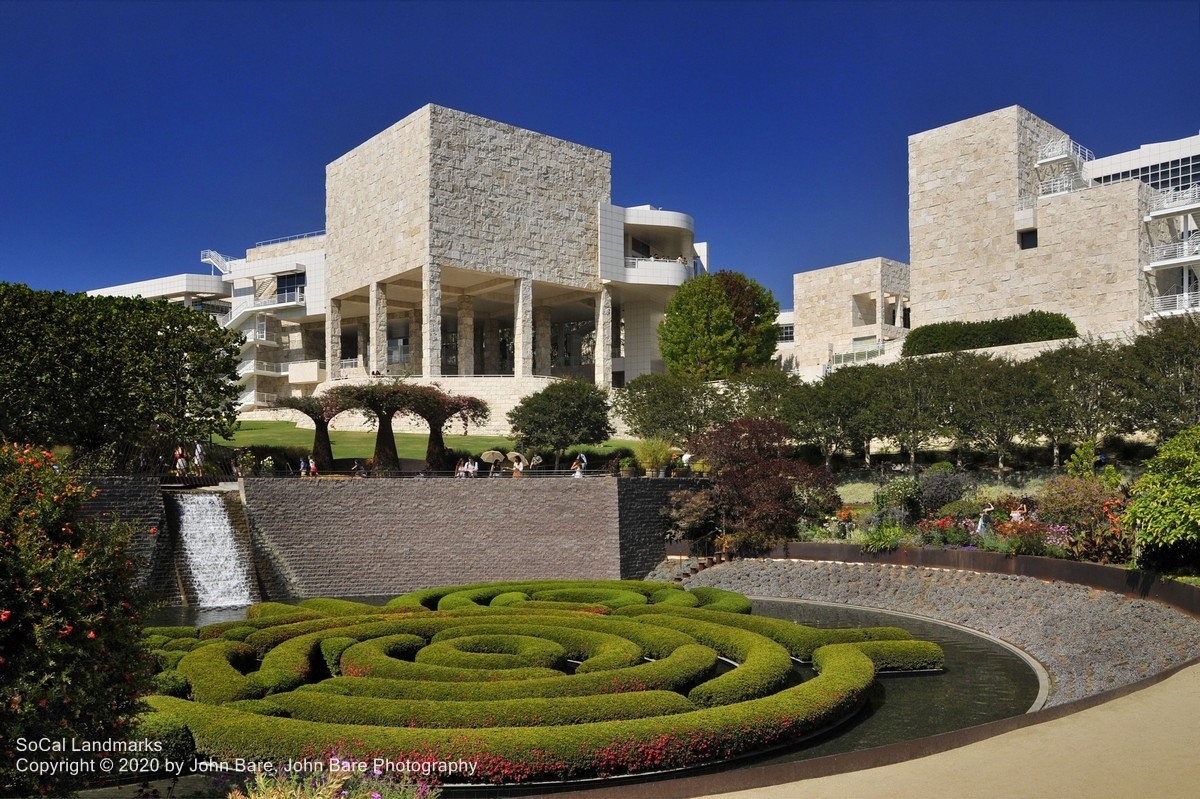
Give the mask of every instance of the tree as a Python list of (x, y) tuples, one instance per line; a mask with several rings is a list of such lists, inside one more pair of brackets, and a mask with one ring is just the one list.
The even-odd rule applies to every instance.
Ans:
[(1098, 340), (1089, 338), (1077, 344), (1070, 344), (1040, 354), (1034, 361), (1033, 369), (1042, 371), (1052, 390), (1046, 400), (1048, 407), (1037, 417), (1043, 429), (1061, 428), (1076, 441), (1095, 441), (1102, 436), (1117, 431), (1123, 426), (1121, 418), (1128, 408), (1121, 377), (1122, 345), (1116, 342)]
[(766, 366), (747, 369), (726, 380), (722, 396), (730, 417), (747, 417), (778, 420), (793, 427), (798, 411), (793, 393), (801, 383), (796, 376), (780, 368), (778, 364), (772, 363)]
[(947, 380), (948, 364), (945, 356), (902, 360), (882, 367), (883, 391), (889, 412), (881, 424), (880, 432), (895, 441), (909, 454), (910, 468), (915, 470), (917, 452), (930, 440), (942, 434), (945, 429), (945, 410), (948, 392)]
[(26, 445), (0, 444), (0, 709), (0, 796), (63, 795), (82, 786), (69, 768), (81, 755), (44, 753), (34, 759), (61, 760), (64, 769), (42, 774), (16, 769), (17, 755), (12, 748), (17, 738), (97, 742), (126, 739), (141, 708), (138, 697), (150, 690), (150, 655), (141, 647), (141, 621), (149, 606), (145, 593), (134, 588), (135, 563), (131, 553), (133, 531), (126, 525), (83, 519), (82, 504), (94, 493), (57, 465), (51, 453)]
[(1131, 489), (1131, 497), (1123, 517), (1124, 524), (1135, 531), (1137, 541), (1144, 551), (1140, 559), (1151, 565), (1169, 568), (1184, 564), (1194, 567), (1200, 563), (1200, 425), (1185, 429), (1162, 444), (1157, 454), (1146, 463), (1146, 471)]
[(720, 423), (725, 413), (725, 404), (716, 389), (698, 378), (668, 375), (641, 375), (614, 392), (613, 409), (625, 422), (633, 435), (642, 438), (662, 438), (681, 445), (693, 437)]
[(465, 433), (469, 424), (485, 422), (489, 416), (488, 406), (483, 400), (469, 396), (448, 394), (435, 385), (424, 386), (407, 383), (400, 379), (380, 379), (366, 383), (335, 386), (322, 395), (327, 418), (331, 419), (344, 410), (357, 409), (370, 414), (376, 427), (376, 441), (374, 453), (375, 468), (386, 471), (398, 470), (399, 466), (392, 421), (397, 412), (423, 419), (430, 426), (426, 455), (426, 469), (445, 470), (453, 466), (448, 460), (443, 434), (445, 425), (456, 416), (462, 421)]
[(723, 543), (745, 552), (766, 550), (793, 534), (800, 522), (817, 523), (842, 506), (834, 482), (826, 470), (810, 466), (796, 458), (796, 449), (787, 426), (775, 421), (743, 418), (702, 434), (692, 444), (692, 449), (712, 466), (714, 478), (710, 485), (696, 492), (674, 492), (668, 511), (674, 532), (685, 537), (697, 539), (718, 533), (724, 536)]
[(1200, 424), (1200, 321), (1193, 315), (1157, 318), (1125, 351), (1128, 356), (1118, 378), (1123, 384), (1129, 404), (1130, 429), (1153, 433), (1163, 440), (1190, 426)]
[(778, 338), (777, 320), (780, 308), (772, 293), (752, 279), (741, 273), (721, 270), (713, 276), (723, 288), (728, 303), (733, 313), (735, 327), (739, 333), (737, 337), (738, 355), (735, 372), (766, 366), (772, 362)]
[(945, 406), (946, 432), (955, 439), (958, 456), (958, 466), (962, 467), (962, 453), (967, 446), (978, 444), (991, 448), (997, 455), (997, 468), (1002, 470), (1006, 453), (1017, 436), (1031, 429), (1030, 409), (1039, 399), (1034, 393), (1041, 384), (1025, 367), (1007, 359), (979, 353), (959, 352), (943, 356), (948, 401)]
[(212, 435), (231, 435), (236, 419), (236, 372), (240, 334), (222, 329), (210, 315), (162, 301), (37, 291), (22, 285), (0, 283), (0, 322), (6, 333), (0, 340), (0, 438), (70, 445), (85, 451), (119, 443), (128, 451), (137, 447), (208, 439)]
[(322, 397), (308, 396), (306, 397), (279, 397), (275, 403), (277, 407), (299, 411), (313, 421), (315, 431), (311, 454), (320, 472), (328, 473), (333, 471), (333, 459), (331, 442), (329, 432), (329, 423), (332, 417), (329, 413), (331, 409)]
[(507, 415), (507, 420), (517, 440), (518, 448), (549, 448), (555, 451), (555, 470), (559, 468), (560, 457), (572, 445), (601, 443), (611, 437), (613, 429), (609, 419), (609, 405), (606, 392), (593, 384), (578, 380), (555, 381), (543, 389), (522, 399)]
[(767, 365), (772, 359), (777, 338), (776, 319), (780, 308), (771, 293), (755, 282), (738, 273), (720, 272), (713, 275), (703, 274), (685, 282), (667, 304), (665, 317), (658, 328), (660, 351), (671, 374), (709, 380), (723, 379), (746, 369)]

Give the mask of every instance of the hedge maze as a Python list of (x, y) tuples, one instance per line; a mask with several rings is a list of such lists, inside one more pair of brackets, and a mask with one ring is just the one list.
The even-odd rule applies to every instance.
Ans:
[[(142, 729), (207, 759), (287, 762), (336, 754), (361, 760), (468, 761), (478, 763), (472, 781), (490, 783), (570, 780), (690, 767), (793, 742), (839, 722), (857, 709), (879, 670), (941, 669), (943, 651), (898, 628), (820, 629), (750, 615), (750, 601), (734, 592), (636, 581), (535, 581), (447, 586), (408, 593), (380, 607), (332, 599), (305, 600), (296, 605), (264, 603), (251, 607), (245, 620), (201, 627), (147, 628), (145, 640), (162, 668)], [(818, 676), (801, 682), (792, 665), (797, 661), (812, 662)]]

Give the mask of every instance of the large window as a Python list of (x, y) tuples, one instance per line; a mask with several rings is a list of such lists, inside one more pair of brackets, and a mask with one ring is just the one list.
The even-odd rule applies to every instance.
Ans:
[(306, 285), (306, 274), (302, 273), (281, 275), (277, 279), (277, 299), (281, 302), (298, 302), (304, 300), (304, 289)]

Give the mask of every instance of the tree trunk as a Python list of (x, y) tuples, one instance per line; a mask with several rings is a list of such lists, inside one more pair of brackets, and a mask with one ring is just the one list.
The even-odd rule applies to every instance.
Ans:
[(377, 414), (377, 435), (374, 453), (375, 469), (385, 471), (398, 471), (400, 466), (395, 442), (391, 415)]
[(430, 429), (427, 446), (426, 457), (426, 467), (431, 470), (442, 471), (450, 469), (453, 465), (447, 462), (443, 430), (447, 419), (427, 419)]
[(333, 468), (333, 458), (328, 423), (323, 417), (314, 418), (315, 430), (313, 448), (311, 454), (318, 467), (320, 473), (331, 473)]
[(1056, 472), (1060, 467), (1060, 444), (1058, 440), (1054, 439), (1052, 444), (1053, 458), (1053, 468)]
[(867, 469), (871, 469), (871, 439), (869, 438), (864, 441), (864, 464)]

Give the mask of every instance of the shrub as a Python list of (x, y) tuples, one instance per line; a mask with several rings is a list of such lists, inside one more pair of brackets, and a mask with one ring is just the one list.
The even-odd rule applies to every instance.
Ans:
[(1120, 520), (1124, 505), (1124, 499), (1120, 491), (1109, 487), (1094, 477), (1068, 476), (1051, 477), (1042, 487), (1038, 495), (1038, 520), (1048, 524), (1063, 527), (1069, 539), (1059, 546), (1067, 554), (1075, 558), (1103, 563), (1126, 562), (1132, 551), (1132, 542), (1121, 529)]
[(0, 790), (13, 795), (63, 794), (81, 787), (83, 778), (65, 769), (41, 775), (17, 770), (12, 744), (17, 738), (90, 741), (123, 740), (142, 707), (138, 697), (148, 692), (156, 660), (141, 643), (139, 625), (149, 605), (144, 592), (135, 590), (136, 560), (133, 554), (134, 529), (113, 519), (86, 519), (82, 504), (96, 493), (58, 465), (51, 453), (28, 446), (5, 444), (0, 446), (0, 709)]
[(889, 515), (902, 524), (916, 521), (921, 515), (921, 485), (915, 477), (897, 477), (876, 491), (873, 500), (874, 510), (881, 515)]
[(1078, 337), (1078, 331), (1069, 318), (1062, 314), (1034, 310), (1025, 314), (977, 322), (944, 322), (925, 325), (912, 329), (905, 338), (902, 352), (903, 356), (914, 356)]
[(1141, 560), (1163, 568), (1200, 565), (1200, 426), (1187, 429), (1163, 443), (1157, 454), (1148, 461), (1146, 471), (1130, 490), (1132, 496), (1124, 515), (1124, 523), (1135, 531), (1137, 543), (1145, 549)]
[(931, 468), (919, 477), (919, 501), (924, 513), (930, 514), (948, 504), (962, 499), (973, 486), (973, 479), (968, 475), (961, 472), (939, 470), (934, 472)]

